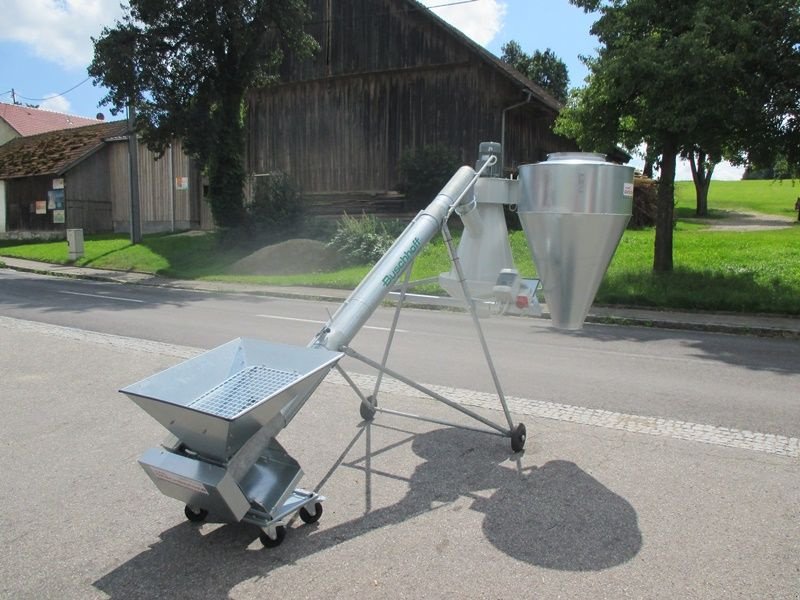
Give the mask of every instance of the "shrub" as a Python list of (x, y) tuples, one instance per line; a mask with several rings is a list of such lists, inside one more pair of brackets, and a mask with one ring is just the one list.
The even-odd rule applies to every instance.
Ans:
[(657, 204), (658, 184), (652, 179), (645, 177), (636, 176), (634, 180), (634, 193), (632, 215), (627, 228), (634, 229), (641, 229), (647, 227), (655, 226), (657, 211)]
[(408, 149), (402, 153), (399, 165), (401, 181), (398, 187), (400, 191), (405, 193), (409, 208), (423, 208), (429, 204), (461, 164), (458, 154), (450, 148), (439, 145), (428, 145), (423, 147)]
[(287, 174), (280, 172), (276, 172), (265, 176), (256, 177), (254, 181), (253, 200), (245, 206), (247, 227), (256, 233), (270, 233), (293, 228), (299, 223), (304, 212), (303, 200), (302, 196)]
[(388, 226), (374, 216), (363, 215), (358, 219), (345, 214), (338, 222), (336, 232), (327, 246), (339, 252), (341, 261), (346, 265), (360, 265), (374, 263), (388, 250), (396, 237), (392, 230), (392, 225)]

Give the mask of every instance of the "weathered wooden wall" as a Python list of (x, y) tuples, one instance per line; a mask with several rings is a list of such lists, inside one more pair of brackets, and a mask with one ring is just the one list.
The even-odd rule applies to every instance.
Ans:
[(52, 212), (42, 215), (37, 215), (32, 210), (34, 203), (38, 200), (48, 201), (48, 190), (52, 189), (52, 177), (43, 176), (20, 179), (14, 179), (6, 180), (6, 225), (8, 231), (51, 231), (61, 229), (64, 225), (52, 223)]
[[(399, 162), (404, 150), (431, 144), (444, 145), (455, 151), (465, 164), (473, 164), (477, 157), (477, 146), (480, 141), (500, 141), (503, 109), (522, 100), (518, 90), (482, 64), (468, 63), (443, 67), (345, 76), (330, 80), (290, 83), (259, 91), (251, 96), (249, 157), (251, 172), (262, 173), (278, 170), (288, 172), (307, 193), (351, 191), (373, 192), (395, 190), (400, 179)], [(553, 115), (532, 104), (508, 113), (506, 141), (507, 165), (516, 165), (541, 159), (547, 152), (574, 149), (572, 144), (551, 134)]]
[[(192, 170), (190, 158), (183, 153), (181, 142), (176, 141), (173, 145), (171, 154), (168, 150), (162, 157), (158, 158), (141, 143), (138, 147), (139, 188), (140, 215), (143, 232), (169, 231), (174, 224), (176, 229), (207, 228), (211, 226), (210, 218), (202, 213), (209, 210), (200, 201), (202, 191), (197, 184), (197, 179)], [(111, 177), (111, 195), (113, 202), (112, 217), (114, 231), (129, 231), (130, 198), (128, 141), (110, 143), (106, 149)], [(176, 177), (188, 177), (189, 190), (174, 190)]]
[(66, 228), (83, 228), (85, 233), (107, 232), (112, 231), (112, 199), (110, 187), (112, 177), (109, 171), (108, 153), (101, 149), (66, 173), (64, 179), (64, 186), (66, 205)]
[(311, 59), (299, 61), (290, 55), (281, 67), (282, 78), (287, 81), (312, 80), (348, 74), (385, 71), (435, 65), (456, 64), (470, 60), (471, 51), (456, 38), (442, 34), (442, 30), (415, 4), (406, 0), (307, 0), (313, 16), (306, 29), (319, 43), (320, 51)]

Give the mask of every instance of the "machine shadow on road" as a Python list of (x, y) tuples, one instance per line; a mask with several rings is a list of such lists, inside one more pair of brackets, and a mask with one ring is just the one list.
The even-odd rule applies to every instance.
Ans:
[[(643, 543), (635, 508), (571, 461), (554, 460), (538, 467), (522, 468), (521, 461), (510, 460), (506, 444), (488, 443), (479, 435), (450, 427), (420, 434), (383, 425), (364, 423), (318, 487), (325, 491), (327, 482), (345, 470), (358, 470), (364, 475), (366, 515), (325, 528), (323, 519), (320, 525), (292, 527), (285, 543), (276, 549), (251, 551), (257, 531), (240, 525), (221, 526), (203, 536), (198, 528), (186, 521), (160, 534), (160, 541), (96, 581), (94, 586), (114, 598), (169, 596), (177, 590), (201, 590), (204, 598), (227, 598), (234, 587), (252, 578), (267, 576), (274, 569), (291, 564), (374, 531), (399, 524), (434, 510), (459, 510), (451, 505), (462, 498), (472, 499), (469, 509), (483, 513), (483, 534), (488, 542), (510, 557), (536, 566), (563, 571), (597, 571), (623, 564), (637, 555)], [(386, 453), (407, 452), (409, 443), (414, 454), (423, 459), (410, 475), (401, 468), (384, 471), (374, 468), (372, 459)], [(374, 489), (383, 477), (407, 483), (406, 495), (395, 503), (372, 510)], [(371, 448), (378, 429), (402, 434), (402, 440), (377, 449)], [(423, 538), (408, 552), (418, 552), (427, 541)], [(435, 530), (425, 539), (435, 545)]]

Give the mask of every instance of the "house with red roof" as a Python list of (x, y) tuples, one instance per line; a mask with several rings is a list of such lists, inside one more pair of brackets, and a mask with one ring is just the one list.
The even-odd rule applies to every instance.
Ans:
[(39, 134), (47, 132), (91, 125), (100, 123), (102, 120), (76, 116), (14, 104), (0, 103), (0, 145), (4, 144), (14, 138)]

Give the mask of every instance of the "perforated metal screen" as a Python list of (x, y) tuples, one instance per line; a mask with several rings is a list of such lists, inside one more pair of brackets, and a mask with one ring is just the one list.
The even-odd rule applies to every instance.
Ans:
[(205, 413), (229, 419), (234, 417), (246, 409), (260, 402), (286, 387), (299, 378), (300, 374), (295, 371), (284, 371), (260, 365), (255, 365), (238, 372), (210, 390), (200, 396), (188, 406)]

